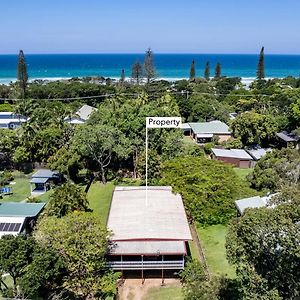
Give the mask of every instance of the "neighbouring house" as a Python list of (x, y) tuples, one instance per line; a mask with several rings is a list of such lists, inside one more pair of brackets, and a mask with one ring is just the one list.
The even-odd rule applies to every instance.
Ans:
[(266, 207), (270, 200), (275, 194), (274, 194), (263, 197), (257, 196), (246, 198), (235, 201), (235, 203), (238, 213), (238, 215), (243, 215), (246, 209), (251, 208), (257, 208)]
[(252, 167), (254, 167), (259, 160), (267, 154), (267, 153), (272, 151), (272, 149), (268, 148), (267, 149), (261, 148), (255, 148), (251, 149), (246, 149), (247, 153), (253, 158)]
[(222, 161), (226, 163), (231, 164), (237, 167), (242, 168), (248, 168), (252, 167), (253, 159), (245, 150), (241, 149), (222, 149), (212, 148), (212, 156), (211, 154), (212, 159)]
[(21, 233), (30, 233), (35, 225), (37, 218), (43, 209), (46, 203), (34, 203), (12, 202), (4, 202), (0, 204), (0, 238), (5, 235), (17, 235)]
[(27, 120), (25, 117), (18, 114), (16, 114), (12, 112), (0, 112), (0, 130), (1, 128), (6, 129), (15, 129), (19, 127), (23, 123), (27, 121)]
[(135, 187), (116, 187), (113, 194), (107, 225), (113, 234), (111, 238), (112, 246), (108, 258), (108, 265), (114, 270), (125, 272), (141, 272), (142, 280), (151, 272), (160, 271), (163, 279), (164, 272), (174, 272), (183, 269), (185, 264), (185, 257), (187, 253), (187, 241), (192, 240), (188, 222), (182, 200), (181, 195), (172, 193), (172, 188), (167, 186), (152, 186), (147, 189), (143, 186)]
[(288, 131), (284, 131), (282, 132), (276, 134), (276, 135), (278, 139), (279, 145), (283, 147), (292, 147), (298, 149), (299, 149), (300, 139), (300, 138), (298, 135), (291, 133), (286, 132)]
[(51, 188), (51, 184), (52, 185), (58, 184), (61, 180), (61, 175), (56, 171), (52, 171), (48, 169), (40, 169), (32, 175), (32, 178), (30, 182), (31, 192), (32, 193), (43, 193), (47, 191)]
[(213, 138), (217, 139), (219, 142), (223, 142), (228, 140), (231, 136), (231, 133), (228, 126), (223, 122), (216, 120), (214, 121), (208, 122), (188, 123), (191, 128), (191, 135), (196, 142), (202, 144), (213, 141)]
[(187, 136), (191, 136), (191, 125), (190, 127), (189, 123), (182, 123), (181, 125), (181, 129), (184, 135)]
[(64, 121), (70, 124), (84, 124), (89, 118), (94, 111), (98, 111), (96, 110), (98, 109), (91, 106), (85, 104), (71, 117), (66, 117)]

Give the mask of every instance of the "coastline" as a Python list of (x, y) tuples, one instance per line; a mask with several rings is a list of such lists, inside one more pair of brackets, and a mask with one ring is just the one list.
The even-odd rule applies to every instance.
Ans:
[[(69, 77), (38, 77), (29, 79), (29, 82), (32, 82), (36, 80), (40, 80), (49, 82), (60, 81), (69, 80), (75, 77), (73, 77), (67, 76)], [(159, 77), (155, 79), (158, 80), (163, 80), (171, 82), (175, 82), (181, 80), (187, 80), (190, 78), (186, 77)], [(16, 82), (16, 78), (0, 78), (0, 85), (9, 85), (12, 83)], [(253, 82), (256, 78), (257, 77), (241, 77), (241, 81), (243, 84), (247, 86)], [(116, 81), (120, 79), (119, 77), (104, 77), (107, 79), (109, 78)], [(126, 77), (125, 81), (130, 81), (131, 79), (130, 77)], [(267, 77), (269, 78), (264, 78), (267, 80), (273, 79), (275, 77)], [(77, 77), (80, 79), (86, 78), (84, 77)], [(234, 76), (225, 76), (229, 78)], [(277, 77), (280, 78), (282, 77)]]

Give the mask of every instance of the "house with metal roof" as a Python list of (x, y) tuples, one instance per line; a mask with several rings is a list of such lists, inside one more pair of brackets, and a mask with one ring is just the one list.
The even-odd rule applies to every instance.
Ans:
[(60, 174), (56, 171), (52, 171), (48, 169), (40, 169), (32, 175), (32, 179), (30, 181), (31, 193), (43, 193), (47, 191), (51, 188), (51, 184), (56, 184), (60, 182), (61, 178)]
[(15, 129), (19, 127), (23, 123), (27, 121), (27, 120), (25, 117), (18, 114), (16, 114), (12, 112), (0, 112), (0, 129)]
[(0, 238), (5, 235), (16, 235), (22, 233), (28, 233), (32, 230), (34, 226), (38, 216), (44, 208), (45, 203), (34, 203), (12, 202), (4, 202), (0, 204)]
[(246, 198), (235, 201), (235, 204), (238, 211), (239, 215), (243, 215), (246, 209), (251, 208), (257, 208), (266, 207), (270, 200), (276, 194), (272, 194), (264, 197), (256, 196), (248, 198)]
[(172, 188), (167, 186), (154, 186), (148, 187), (129, 187), (116, 187), (114, 191), (107, 223), (107, 227), (113, 232), (111, 238), (112, 246), (108, 257), (109, 265), (113, 270), (123, 271), (136, 270), (141, 271), (142, 279), (148, 270), (180, 270), (184, 268), (185, 258), (187, 251), (187, 241), (192, 239), (181, 196), (178, 194), (172, 194)]
[(267, 154), (267, 153), (272, 151), (272, 149), (270, 148), (265, 148), (267, 149), (261, 148), (255, 148), (251, 149), (246, 149), (247, 152), (253, 159), (252, 167), (254, 167), (257, 161), (259, 160)]
[(98, 111), (96, 110), (98, 109), (91, 106), (85, 104), (73, 115), (75, 116), (65, 118), (65, 122), (69, 123), (70, 124), (84, 124), (90, 117), (94, 111)]
[(231, 133), (227, 124), (218, 120), (214, 120), (216, 121), (204, 122), (192, 123), (188, 123), (191, 128), (191, 135), (196, 142), (201, 144), (205, 143), (210, 142), (215, 138), (220, 142), (222, 142), (226, 141), (231, 137)]
[(291, 133), (290, 133), (286, 131), (283, 131), (276, 134), (279, 144), (284, 147), (292, 147), (298, 149), (299, 149), (300, 139), (300, 138), (298, 135)]
[(226, 163), (231, 164), (237, 167), (242, 168), (250, 168), (252, 165), (253, 159), (245, 150), (241, 149), (224, 149), (212, 148), (212, 159), (222, 161)]

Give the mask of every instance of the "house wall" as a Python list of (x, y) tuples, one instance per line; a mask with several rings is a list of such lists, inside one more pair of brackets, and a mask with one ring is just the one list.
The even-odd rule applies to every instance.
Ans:
[(213, 159), (225, 162), (226, 163), (231, 164), (237, 167), (242, 168), (250, 168), (251, 166), (251, 160), (242, 160), (235, 158), (221, 157), (217, 157), (214, 155), (213, 154)]

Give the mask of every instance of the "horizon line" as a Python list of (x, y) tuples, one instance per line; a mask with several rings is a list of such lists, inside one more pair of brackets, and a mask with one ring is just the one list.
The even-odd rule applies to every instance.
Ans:
[[(35, 52), (27, 52), (27, 54), (24, 50), (24, 55), (143, 55), (146, 53), (144, 52), (72, 52), (54, 52), (46, 53), (48, 52), (43, 53)], [(259, 53), (220, 53), (204, 53), (182, 52), (153, 52), (154, 55), (158, 54), (161, 55), (254, 55), (259, 56)], [(300, 53), (265, 53), (265, 56), (272, 55), (280, 55), (299, 56), (300, 54)], [(18, 52), (14, 53), (0, 53), (0, 57), (2, 55), (18, 55)]]

